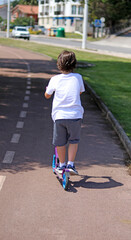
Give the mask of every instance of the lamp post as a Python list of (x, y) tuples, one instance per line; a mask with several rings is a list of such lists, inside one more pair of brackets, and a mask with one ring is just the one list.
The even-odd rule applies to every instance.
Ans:
[(82, 44), (82, 48), (85, 49), (86, 47), (87, 34), (88, 20), (88, 0), (85, 0), (84, 8), (84, 12), (83, 27), (83, 35)]
[(10, 26), (10, 0), (8, 0), (8, 4), (7, 13), (7, 38), (9, 38), (9, 34)]

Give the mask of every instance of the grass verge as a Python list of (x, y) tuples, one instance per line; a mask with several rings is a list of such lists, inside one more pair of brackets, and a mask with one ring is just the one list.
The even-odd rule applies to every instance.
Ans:
[[(78, 39), (82, 39), (82, 34), (74, 33), (70, 33), (66, 32), (65, 34), (65, 38), (69, 38)], [(99, 38), (101, 37), (97, 38), (93, 38), (92, 36), (88, 36), (87, 39), (87, 41), (98, 41), (102, 39), (105, 39), (105, 37)]]
[[(95, 67), (89, 68), (84, 68), (79, 68), (75, 70), (81, 74), (82, 74), (84, 80), (87, 81), (100, 97), (114, 115), (121, 125), (125, 131), (128, 137), (131, 139), (131, 70), (130, 72), (131, 66), (131, 59), (127, 59), (97, 54), (93, 53), (89, 53), (82, 51), (77, 50), (73, 50), (76, 54), (77, 60), (91, 63), (96, 65)], [(54, 59), (57, 59), (58, 54), (64, 49), (60, 47), (48, 46), (43, 44), (39, 44), (31, 42), (28, 42), (10, 39), (0, 38), (0, 44), (21, 48), (48, 55)]]

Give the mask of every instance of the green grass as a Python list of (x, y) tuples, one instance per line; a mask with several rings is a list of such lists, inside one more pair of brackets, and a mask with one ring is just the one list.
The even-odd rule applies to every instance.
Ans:
[[(65, 38), (69, 38), (78, 39), (82, 39), (82, 35), (77, 33), (70, 33), (66, 32), (65, 34)], [(97, 38), (94, 38), (90, 36), (88, 36), (87, 39), (89, 41), (98, 41), (105, 38), (106, 37), (100, 38), (101, 37)]]
[[(90, 85), (96, 92), (101, 98), (111, 111), (124, 129), (126, 133), (131, 140), (131, 69), (131, 59), (127, 59), (109, 56), (96, 54), (97, 53), (90, 53), (82, 51), (77, 50), (73, 50), (76, 54), (77, 60), (91, 63), (95, 64), (95, 67), (83, 69), (81, 68), (75, 70), (80, 73), (83, 77), (85, 81), (87, 81)], [(14, 47), (22, 48), (36, 52), (45, 54), (52, 57), (53, 59), (57, 59), (58, 54), (64, 49), (60, 47), (49, 46), (42, 44), (33, 43), (29, 42), (19, 41), (11, 39), (0, 38), (0, 44), (7, 45)]]
[(66, 32), (65, 35), (66, 38), (71, 38), (78, 39), (82, 39), (82, 35), (80, 34), (74, 33), (70, 33)]

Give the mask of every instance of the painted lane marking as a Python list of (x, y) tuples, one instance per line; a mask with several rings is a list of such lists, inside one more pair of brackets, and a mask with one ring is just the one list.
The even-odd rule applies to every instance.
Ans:
[(6, 176), (0, 176), (0, 192), (2, 188), (5, 180), (6, 178)]
[(21, 134), (13, 134), (11, 141), (11, 143), (18, 143), (20, 138)]
[(30, 90), (26, 90), (25, 94), (30, 95), (31, 91)]
[(23, 128), (24, 124), (24, 122), (20, 121), (18, 121), (16, 127), (17, 128)]
[(20, 115), (19, 117), (24, 118), (26, 118), (27, 112), (28, 111), (22, 111), (21, 110)]
[(25, 96), (24, 99), (26, 101), (27, 101), (31, 98), (29, 96)]
[(28, 103), (23, 103), (23, 108), (28, 108)]
[(15, 153), (15, 151), (7, 151), (4, 157), (3, 162), (4, 163), (12, 163)]
[(28, 80), (27, 83), (29, 85), (31, 85), (31, 81)]
[(26, 89), (31, 89), (31, 86), (27, 86)]

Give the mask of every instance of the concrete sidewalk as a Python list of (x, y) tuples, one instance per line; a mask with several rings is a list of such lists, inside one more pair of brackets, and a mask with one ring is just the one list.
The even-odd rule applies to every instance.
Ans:
[[(43, 240), (126, 240), (130, 240), (131, 232), (131, 179), (124, 164), (126, 153), (111, 126), (103, 116), (91, 97), (87, 91), (82, 96), (82, 102), (85, 112), (82, 127), (81, 140), (76, 160), (76, 167), (79, 172), (79, 176), (71, 177), (70, 182), (69, 191), (65, 192), (56, 177), (52, 172), (51, 166), (52, 156), (52, 121), (50, 117), (51, 107), (51, 100), (44, 99), (43, 94), (49, 78), (58, 72), (56, 68), (56, 63), (47, 57), (20, 49), (5, 47), (0, 47), (1, 55), (0, 63), (1, 67), (0, 78), (3, 90), (5, 87), (6, 95), (1, 94), (0, 97), (2, 101), (1, 109), (8, 118), (1, 118), (1, 130), (3, 134), (8, 122), (13, 125), (13, 131), (19, 110), (15, 111), (15, 105), (14, 100), (19, 98), (24, 100), (25, 88), (26, 85), (25, 80), (27, 72), (26, 68), (30, 69), (31, 89), (28, 112), (20, 141), (17, 147), (13, 145), (12, 149), (16, 151), (16, 154), (12, 164), (6, 166), (1, 163), (0, 175), (6, 175), (6, 179), (1, 192), (0, 206), (1, 216), (1, 223), (0, 230), (2, 239), (7, 240)], [(2, 133), (0, 136), (0, 144), (3, 145)], [(4, 148), (8, 146), (12, 143), (5, 143)], [(3, 157), (1, 153), (0, 158), (2, 163)], [(21, 101), (16, 104), (22, 106)], [(11, 106), (14, 112), (10, 112)], [(8, 142), (8, 135), (5, 141)], [(15, 118), (11, 117), (15, 114)]]

